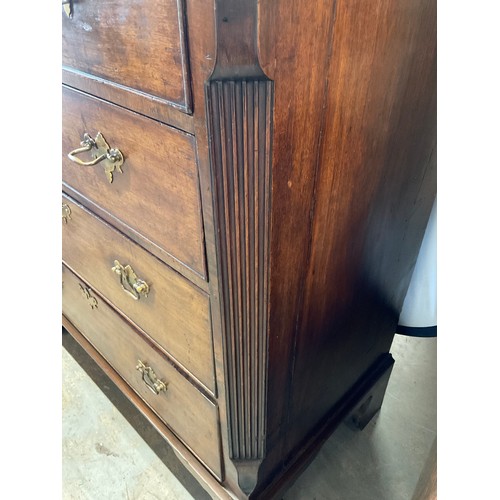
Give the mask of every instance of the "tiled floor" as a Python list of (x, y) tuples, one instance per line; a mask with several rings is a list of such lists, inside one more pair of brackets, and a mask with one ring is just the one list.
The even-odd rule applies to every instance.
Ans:
[[(69, 500), (128, 500), (175, 499), (181, 500), (209, 498), (179, 462), (173, 453), (153, 429), (146, 425), (145, 420), (68, 335), (63, 334), (63, 498)], [(284, 500), (411, 500), (421, 472), (436, 436), (436, 339), (420, 339), (396, 335), (391, 352), (396, 361), (381, 412), (359, 433), (342, 424), (324, 445), (315, 459), (285, 495)]]

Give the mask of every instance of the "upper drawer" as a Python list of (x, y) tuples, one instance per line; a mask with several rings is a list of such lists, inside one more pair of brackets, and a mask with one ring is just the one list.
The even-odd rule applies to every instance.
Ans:
[[(193, 274), (205, 278), (204, 245), (198, 173), (193, 136), (180, 132), (173, 128), (119, 107), (70, 89), (63, 87), (62, 166), (63, 181), (76, 192), (76, 197), (84, 204), (94, 203), (93, 210), (173, 267), (191, 279)], [(111, 182), (105, 171), (106, 161), (90, 166), (82, 166), (70, 160), (67, 154), (79, 147), (86, 132), (94, 140), (100, 131), (110, 147), (118, 149), (124, 157), (121, 173), (117, 170), (113, 173)], [(94, 149), (74, 155), (81, 161), (90, 162)], [(194, 273), (185, 273), (184, 265)]]
[(190, 111), (191, 106), (189, 88), (187, 55), (184, 31), (184, 16), (180, 0), (72, 0), (72, 18), (63, 13), (62, 32), (63, 37), (62, 50), (62, 59), (63, 65), (96, 80), (105, 80), (123, 89), (141, 93), (170, 103), (184, 111)]

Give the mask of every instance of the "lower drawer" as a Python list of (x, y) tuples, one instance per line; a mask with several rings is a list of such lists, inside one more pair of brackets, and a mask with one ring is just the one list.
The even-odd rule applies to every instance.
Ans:
[[(62, 248), (63, 262), (109, 301), (118, 310), (142, 330), (211, 392), (215, 394), (215, 383), (209, 298), (207, 294), (203, 292), (114, 228), (65, 195), (62, 199), (68, 219), (63, 225)], [(121, 278), (113, 269), (117, 260), (124, 266), (131, 266), (138, 278), (144, 280), (149, 286), (149, 294), (135, 301), (131, 293), (125, 292)]]
[(142, 337), (84, 282), (63, 266), (63, 313), (67, 318), (91, 343), (119, 374), (167, 425), (216, 476), (221, 479), (221, 466), (218, 415), (217, 407), (193, 386)]

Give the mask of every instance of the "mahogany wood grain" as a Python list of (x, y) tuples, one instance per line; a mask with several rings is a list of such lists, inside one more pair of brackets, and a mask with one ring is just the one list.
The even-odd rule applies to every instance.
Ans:
[[(215, 390), (209, 297), (146, 251), (65, 195), (62, 200), (71, 208), (71, 219), (63, 227), (63, 262), (111, 302), (125, 315), (185, 368), (214, 395)], [(123, 266), (130, 265), (139, 278), (145, 281), (150, 287), (149, 296), (135, 300), (125, 293), (121, 287), (119, 277), (111, 270), (116, 258)]]
[(216, 247), (224, 364), (229, 457), (237, 471), (238, 488), (245, 494), (250, 494), (257, 484), (259, 467), (265, 455), (266, 441), (267, 345), (269, 262), (269, 217), (272, 205), (270, 188), (271, 146), (273, 123), (273, 83), (266, 78), (258, 62), (255, 40), (257, 21), (257, 3), (242, 0), (230, 1), (217, 1), (215, 14), (217, 39), (216, 64), (205, 86), (205, 96), (209, 137), (214, 217), (219, 229), (215, 243)]
[[(206, 275), (202, 220), (194, 137), (114, 105), (109, 104), (68, 88), (63, 88), (62, 160), (65, 189), (81, 195), (80, 201), (86, 205), (86, 198), (102, 209), (100, 214), (137, 241), (148, 243), (148, 249), (163, 260), (190, 277), (194, 272), (202, 278)], [(94, 137), (100, 131), (111, 148), (118, 148), (124, 156), (123, 173), (115, 172), (112, 184), (108, 181), (100, 164), (90, 167), (79, 166), (66, 156), (71, 151), (79, 147), (85, 132)], [(90, 157), (89, 153), (81, 153), (81, 159), (88, 161)]]
[(181, 0), (132, 1), (120, 0), (82, 0), (73, 2), (73, 15), (70, 20), (63, 12), (62, 25), (62, 64), (81, 73), (86, 77), (94, 78), (96, 83), (103, 80), (114, 84), (117, 89), (140, 93), (160, 99), (189, 112), (191, 107), (189, 76), (186, 43), (184, 32), (184, 14)]
[[(435, 0), (374, 0), (296, 1), (278, 0), (190, 0), (185, 3), (192, 91), (192, 119), (185, 121), (170, 108), (121, 87), (67, 69), (71, 84), (141, 113), (194, 133), (203, 216), (199, 233), (205, 237), (206, 263), (203, 272), (179, 263), (179, 249), (165, 257), (144, 238), (135, 236), (147, 222), (140, 220), (133, 231), (112, 215), (117, 199), (106, 210), (66, 184), (65, 188), (78, 200), (209, 293), (224, 475), (221, 488), (240, 498), (274, 498), (282, 492), (347, 413), (356, 409), (364, 423), (381, 400), (390, 369), (376, 377), (373, 365), (386, 358), (435, 194)], [(374, 383), (377, 405), (364, 408), (366, 379)], [(183, 238), (182, 230), (154, 221), (166, 238)], [(265, 179), (264, 185), (252, 190), (252, 177), (257, 173)], [(250, 99), (249, 88), (260, 88), (264, 101)], [(128, 242), (124, 250), (143, 256), (128, 239), (118, 236)], [(251, 164), (251, 157), (271, 159), (269, 169), (264, 163)], [(163, 281), (164, 265), (159, 263), (156, 285)], [(254, 127), (256, 118), (266, 115), (265, 122)], [(161, 196), (145, 203), (148, 210)], [(148, 191), (154, 181), (145, 175)], [(80, 269), (87, 258), (80, 252)], [(123, 129), (135, 126), (124, 119)], [(99, 106), (117, 108), (99, 100)], [(133, 120), (147, 120), (133, 113)]]
[[(63, 312), (70, 322), (81, 332), (116, 371), (190, 449), (197, 456), (205, 463), (219, 479), (222, 479), (219, 438), (217, 407), (199, 392), (167, 362), (152, 344), (148, 343), (126, 322), (119, 317), (94, 290), (90, 289), (90, 293), (95, 297), (97, 305), (91, 309), (86, 298), (82, 295), (81, 286), (88, 288), (87, 284), (79, 279), (68, 270), (63, 268)], [(156, 394), (148, 388), (136, 367), (139, 360), (151, 367), (159, 379), (168, 385), (166, 391)]]
[(372, 2), (353, 1), (319, 2), (312, 10), (310, 2), (296, 1), (292, 10), (287, 1), (260, 2), (259, 51), (264, 70), (275, 83), (275, 102), (272, 179), (273, 202), (271, 232), (271, 281), (269, 342), (268, 455), (261, 468), (262, 480), (283, 469), (283, 464), (316, 425), (380, 355), (388, 350), (435, 195), (435, 2), (380, 0)]
[(62, 314), (62, 324), (64, 328), (64, 332), (68, 332), (73, 337), (117, 388), (131, 401), (146, 418), (151, 425), (165, 440), (179, 459), (211, 497), (218, 500), (234, 500), (234, 495), (222, 485), (214, 476), (185, 445), (151, 409), (109, 364), (97, 350), (93, 346), (66, 317)]
[(266, 449), (267, 328), (268, 320), (269, 248), (270, 179), (273, 94), (272, 82), (246, 78), (242, 81), (211, 81), (207, 89), (207, 104), (211, 118), (209, 129), (212, 146), (212, 163), (218, 224), (221, 229), (217, 246), (220, 275), (226, 374), (226, 389), (228, 413), (230, 456), (238, 469), (238, 482), (243, 492), (250, 493), (256, 484), (258, 470)]
[(187, 31), (188, 35), (192, 80), (193, 102), (193, 115), (198, 159), (203, 213), (203, 217), (210, 296), (214, 350), (220, 419), (223, 457), (224, 457), (225, 478), (224, 485), (228, 490), (235, 492), (239, 491), (237, 470), (230, 459), (229, 440), (229, 431), (227, 414), (226, 381), (224, 369), (224, 341), (222, 333), (220, 317), (221, 313), (216, 246), (217, 230), (213, 215), (214, 203), (209, 155), (209, 146), (205, 97), (205, 83), (209, 78), (213, 71), (216, 59), (215, 28), (215, 14), (214, 3), (203, 0), (191, 0), (186, 3)]
[[(268, 389), (267, 456), (261, 468), (261, 481), (283, 466), (289, 444), (289, 407), (296, 340), (295, 335), (304, 289), (304, 274), (309, 258), (315, 190), (316, 172), (319, 163), (318, 150), (322, 137), (326, 83), (325, 72), (331, 57), (330, 43), (333, 31), (335, 2), (324, 0), (311, 7), (310, 2), (296, 1), (292, 10), (286, 1), (261, 2), (259, 9), (259, 23), (258, 36), (260, 61), (267, 75), (274, 81), (275, 93), (272, 175), (272, 201), (270, 259), (270, 293)], [(308, 404), (315, 405), (313, 399)]]
[(67, 67), (62, 69), (62, 83), (65, 85), (99, 97), (107, 101), (112, 102), (121, 106), (182, 130), (188, 133), (194, 133), (193, 116), (183, 111), (160, 99), (148, 96), (140, 92), (132, 91), (132, 89), (120, 87), (106, 80), (96, 78)]
[(310, 254), (296, 334), (296, 348), (293, 372), (290, 420), (295, 429), (289, 443), (303, 439), (305, 429), (315, 424), (376, 359), (389, 350), (436, 193), (436, 22), (435, 1), (385, 0), (370, 2), (339, 0), (337, 4), (331, 61), (326, 74), (328, 89), (324, 103), (325, 114), (316, 175)]

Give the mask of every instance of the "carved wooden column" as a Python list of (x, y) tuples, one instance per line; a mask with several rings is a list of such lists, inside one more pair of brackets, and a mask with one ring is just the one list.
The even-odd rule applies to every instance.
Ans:
[(259, 64), (256, 45), (257, 0), (218, 0), (216, 4), (217, 57), (214, 71), (206, 84), (206, 100), (217, 234), (218, 273), (221, 292), (221, 311), (223, 338), (230, 457), (238, 472), (238, 483), (244, 493), (250, 494), (256, 485), (259, 467), (265, 455), (266, 447), (266, 398), (267, 376), (269, 254), (271, 189), (271, 155), (273, 112), (273, 82), (266, 77)]

